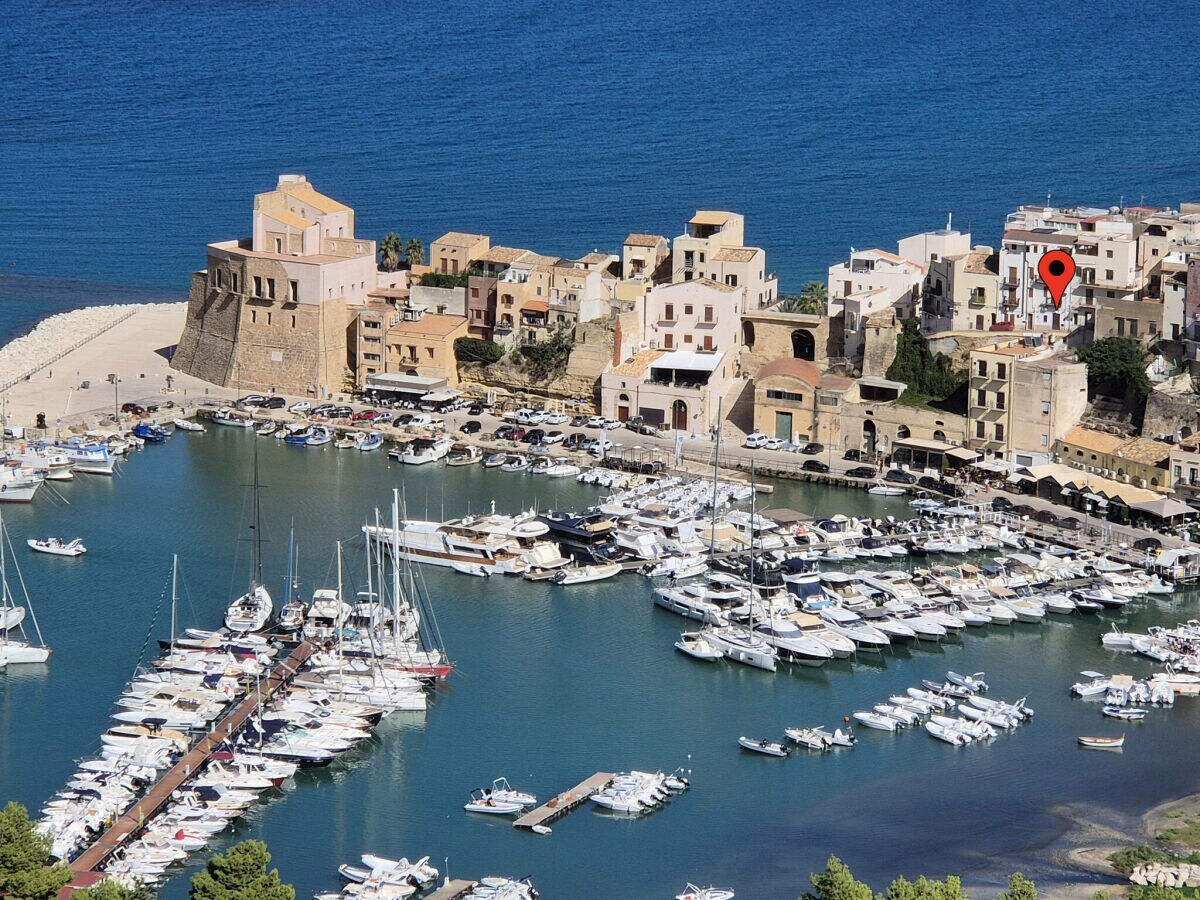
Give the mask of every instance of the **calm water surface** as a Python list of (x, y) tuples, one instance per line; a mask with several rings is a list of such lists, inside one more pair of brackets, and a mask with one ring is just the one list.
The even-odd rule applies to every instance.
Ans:
[[(1044, 879), (1061, 875), (1041, 849), (1065, 828), (1054, 808), (1067, 802), (1126, 814), (1195, 788), (1193, 755), (1200, 705), (1190, 699), (1133, 727), (1123, 755), (1078, 752), (1074, 735), (1117, 730), (1101, 721), (1097, 705), (1070, 700), (1066, 689), (1081, 668), (1148, 673), (1150, 662), (1106, 654), (1095, 639), (1109, 617), (975, 631), (943, 646), (779, 673), (693, 663), (672, 650), (683, 620), (650, 605), (650, 583), (638, 576), (566, 589), (509, 578), (476, 579), (423, 569), (456, 674), (435, 694), (427, 714), (393, 716), (370, 746), (322, 773), (301, 775), (286, 794), (264, 804), (218, 845), (249, 836), (268, 840), (277, 865), (302, 895), (337, 885), (336, 865), (366, 852), (448, 859), (455, 875), (532, 874), (546, 897), (665, 897), (690, 880), (731, 884), (746, 897), (794, 897), (833, 851), (879, 887), (896, 874), (962, 872), (970, 884), (999, 884), (1014, 867)], [(251, 436), (223, 430), (203, 436), (181, 435), (128, 461), (117, 479), (80, 479), (28, 508), (3, 510), (15, 543), (35, 534), (83, 535), (91, 551), (81, 561), (18, 554), (55, 657), (45, 671), (17, 667), (0, 677), (0, 794), (37, 808), (61, 783), (106, 726), (111, 704), (150, 639), (168, 635), (170, 554), (181, 555), (180, 622), (211, 627), (248, 576), (249, 552), (243, 541)], [(583, 504), (599, 496), (596, 488), (476, 470), (389, 466), (381, 456), (299, 449), (260, 440), (268, 572), (283, 580), (289, 522), (295, 523), (305, 590), (335, 583), (334, 541), (346, 539), (347, 572), (362, 580), (358, 526), (402, 486), (413, 515), (449, 516), (484, 509)], [(996, 696), (1028, 696), (1038, 714), (1033, 723), (986, 746), (955, 750), (918, 733), (863, 733), (854, 752), (776, 760), (739, 752), (738, 735), (780, 735), (785, 725), (837, 724), (843, 716), (947, 669), (986, 671)], [(546, 798), (598, 770), (680, 767), (693, 768), (695, 788), (660, 812), (632, 822), (582, 809), (556, 824), (548, 839), (517, 832), (507, 822), (479, 820), (460, 811), (468, 790), (500, 774)], [(897, 499), (784, 483), (770, 502), (812, 511), (905, 515)], [(1123, 616), (1133, 628), (1195, 615), (1193, 596), (1166, 603), (1143, 602)], [(179, 876), (163, 892), (169, 899), (186, 897), (187, 877)]]

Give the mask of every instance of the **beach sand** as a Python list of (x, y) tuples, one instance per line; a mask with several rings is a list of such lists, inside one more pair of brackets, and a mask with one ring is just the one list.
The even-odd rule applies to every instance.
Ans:
[[(126, 402), (174, 402), (178, 405), (195, 405), (206, 399), (232, 398), (235, 393), (171, 370), (168, 357), (183, 331), (186, 303), (116, 305), (82, 309), (47, 317), (30, 333), (0, 348), (0, 385), (16, 381), (3, 392), (3, 409), (8, 426), (33, 427), (38, 413), (45, 413), (48, 429), (94, 427)], [(115, 390), (107, 378), (114, 373), (119, 380)]]

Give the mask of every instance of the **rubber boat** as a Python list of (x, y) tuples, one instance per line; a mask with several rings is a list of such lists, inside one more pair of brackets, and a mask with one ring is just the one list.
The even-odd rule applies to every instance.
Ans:
[(765, 739), (755, 739), (742, 736), (738, 739), (739, 746), (746, 750), (777, 757), (786, 757), (789, 753), (788, 748), (782, 744)]
[(79, 537), (67, 542), (55, 537), (43, 539), (28, 539), (27, 544), (33, 551), (54, 555), (74, 557), (79, 556), (87, 552), (86, 548)]

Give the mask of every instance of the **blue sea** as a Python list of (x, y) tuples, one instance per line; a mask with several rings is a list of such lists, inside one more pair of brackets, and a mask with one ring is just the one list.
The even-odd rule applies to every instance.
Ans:
[[(1200, 198), (1200, 117), (1194, 116), (1197, 20), (1180, 4), (936, 4), (931, 2), (614, 4), (84, 3), (10, 3), (0, 28), (0, 341), (25, 332), (42, 316), (88, 303), (180, 299), (209, 242), (247, 234), (253, 195), (294, 171), (356, 209), (359, 234), (433, 238), (450, 229), (489, 232), (494, 242), (569, 256), (618, 248), (628, 231), (677, 234), (696, 207), (745, 212), (748, 243), (764, 247), (786, 290), (796, 290), (850, 251), (953, 222), (994, 245), (1006, 212), (1025, 202), (1174, 204)], [(1103, 728), (1095, 707), (1067, 700), (1065, 689), (1080, 668), (1150, 670), (1098, 650), (1099, 621), (969, 635), (941, 649), (774, 676), (691, 664), (670, 650), (682, 622), (650, 607), (646, 584), (562, 589), (433, 573), (428, 578), (458, 670), (423, 720), (393, 723), (372, 747), (333, 771), (310, 777), (251, 817), (233, 837), (262, 836), (302, 895), (336, 886), (335, 866), (365, 852), (449, 859), (452, 875), (532, 874), (547, 897), (667, 897), (692, 878), (735, 885), (741, 897), (794, 897), (832, 851), (881, 888), (896, 874), (963, 872), (970, 882), (997, 887), (1015, 867), (1050, 881), (1064, 875), (1050, 856), (1072, 809), (1126, 824), (1146, 806), (1196, 788), (1192, 762), (1199, 709), (1186, 704), (1132, 732), (1124, 756), (1078, 753), (1072, 736)], [(163, 598), (172, 552), (182, 556), (187, 624), (211, 625), (240, 586), (246, 560), (235, 560), (249, 435), (182, 436), (129, 462), (123, 478), (77, 483), (5, 518), (15, 537), (80, 532), (93, 548), (83, 561), (28, 559), (26, 574), (55, 655), (48, 669), (0, 677), (0, 795), (38, 808), (90, 749), (146, 638), (165, 634)], [(272, 569), (280, 576), (288, 521), (300, 522), (306, 588), (329, 584), (333, 540), (349, 538), (393, 483), (435, 515), (532, 503), (527, 479), (391, 470), (379, 459), (272, 448), (266, 460)], [(836, 723), (841, 716), (944, 669), (987, 670), (1001, 694), (1028, 694), (1040, 715), (1033, 725), (988, 747), (957, 753), (918, 734), (867, 737), (854, 753), (778, 761), (738, 753), (738, 734), (778, 734), (785, 725)], [(544, 840), (463, 816), (466, 791), (501, 773), (546, 796), (599, 769), (694, 767), (696, 788), (665, 811), (635, 823), (578, 811)], [(865, 495), (783, 486), (778, 501), (814, 512), (885, 510)], [(1195, 616), (1193, 595), (1128, 613), (1134, 627)], [(589, 502), (596, 494), (570, 485), (536, 497), (542, 505)], [(187, 894), (181, 877), (165, 896)]]

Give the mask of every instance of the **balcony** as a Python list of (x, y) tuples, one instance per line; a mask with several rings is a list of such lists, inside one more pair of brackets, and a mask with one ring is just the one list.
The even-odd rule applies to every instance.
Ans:
[(497, 323), (493, 327), (493, 333), (501, 335), (506, 335), (512, 332), (514, 327), (512, 323), (502, 321)]
[(968, 307), (972, 309), (979, 309), (988, 305), (988, 298), (984, 295), (980, 295), (972, 294), (968, 300)]

